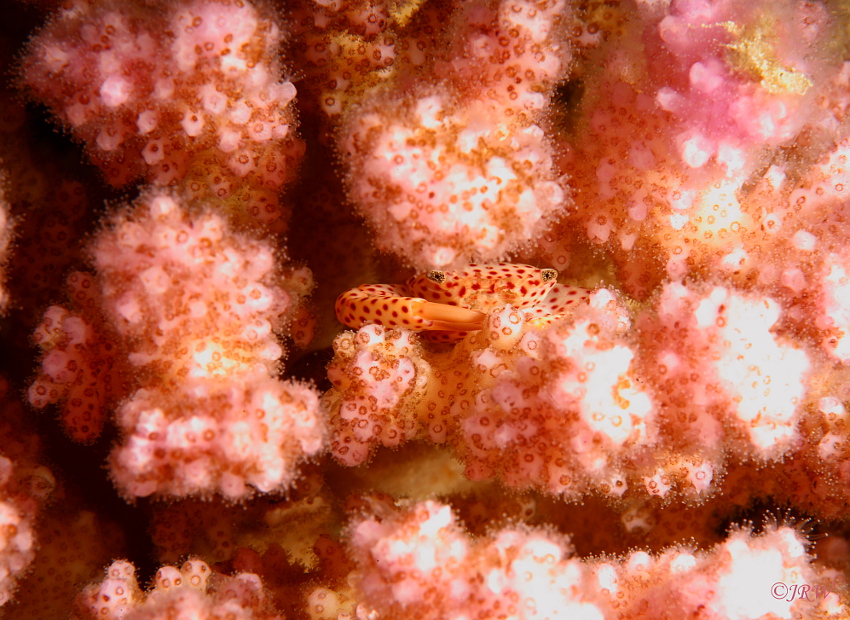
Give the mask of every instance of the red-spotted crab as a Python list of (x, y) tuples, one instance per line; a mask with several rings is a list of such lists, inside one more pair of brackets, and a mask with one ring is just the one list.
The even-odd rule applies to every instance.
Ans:
[(447, 272), (434, 270), (411, 277), (405, 285), (367, 284), (345, 292), (336, 301), (335, 309), (338, 320), (354, 330), (370, 323), (427, 332), (431, 339), (449, 342), (460, 340), (469, 332), (481, 329), (487, 313), (498, 307), (509, 305), (524, 311), (528, 320), (540, 320), (564, 314), (574, 305), (587, 301), (590, 293), (588, 289), (557, 283), (558, 272), (553, 269), (542, 269), (522, 264), (500, 263), (496, 264), (471, 264), (463, 271)]

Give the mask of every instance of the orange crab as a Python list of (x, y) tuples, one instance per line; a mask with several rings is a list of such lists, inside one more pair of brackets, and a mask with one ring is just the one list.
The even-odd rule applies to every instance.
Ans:
[(590, 290), (557, 283), (558, 272), (553, 269), (539, 269), (530, 265), (499, 263), (495, 264), (471, 264), (464, 270), (455, 272), (431, 271), (411, 277), (405, 285), (366, 284), (345, 292), (336, 300), (335, 309), (338, 320), (349, 327), (356, 329), (370, 323), (427, 332), (428, 338), (448, 342), (460, 340), (469, 332), (481, 329), (487, 313), (498, 307), (509, 304), (525, 311), (527, 318), (532, 319), (561, 315), (580, 302), (589, 300)]

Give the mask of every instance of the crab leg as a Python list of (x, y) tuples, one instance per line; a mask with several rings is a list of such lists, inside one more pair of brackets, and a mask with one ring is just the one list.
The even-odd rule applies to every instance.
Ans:
[(390, 327), (402, 327), (416, 331), (442, 330), (449, 331), (469, 331), (482, 329), (486, 314), (479, 312), (445, 304), (435, 303), (409, 295), (409, 290), (406, 286), (394, 285), (368, 284), (348, 291), (339, 296), (335, 305), (336, 314), (339, 321), (351, 328), (357, 329), (369, 323), (373, 323)]

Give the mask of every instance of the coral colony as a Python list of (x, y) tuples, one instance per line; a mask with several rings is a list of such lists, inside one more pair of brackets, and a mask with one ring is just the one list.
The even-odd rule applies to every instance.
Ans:
[(850, 7), (834, 0), (8, 0), (0, 33), (4, 81), (0, 99), (0, 252), (3, 256), (0, 404), (0, 615), (9, 619), (570, 620), (771, 620), (850, 619)]

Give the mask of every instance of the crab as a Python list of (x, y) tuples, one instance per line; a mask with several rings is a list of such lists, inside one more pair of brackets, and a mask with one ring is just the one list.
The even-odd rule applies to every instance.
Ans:
[(371, 323), (389, 327), (399, 327), (422, 332), (430, 339), (447, 342), (459, 341), (470, 332), (482, 329), (487, 314), (496, 308), (509, 305), (524, 311), (529, 320), (543, 322), (566, 313), (574, 306), (589, 299), (590, 289), (557, 283), (558, 272), (553, 269), (542, 269), (522, 264), (499, 263), (495, 264), (471, 264), (461, 271), (449, 272), (434, 270), (413, 276), (403, 285), (365, 284), (339, 295), (335, 305), (336, 316), (341, 323), (355, 329)]

